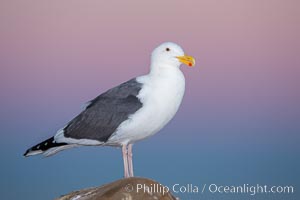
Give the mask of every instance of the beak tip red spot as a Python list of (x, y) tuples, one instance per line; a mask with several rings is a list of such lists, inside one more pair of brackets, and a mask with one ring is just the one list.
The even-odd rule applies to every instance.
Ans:
[(192, 63), (187, 64), (191, 67), (192, 65)]

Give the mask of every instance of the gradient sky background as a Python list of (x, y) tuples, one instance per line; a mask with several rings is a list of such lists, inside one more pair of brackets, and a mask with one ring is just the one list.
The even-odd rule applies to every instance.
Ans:
[[(0, 0), (0, 88), (1, 162), (0, 181), (1, 199), (51, 199), (78, 189), (104, 184), (121, 178), (123, 174), (121, 151), (117, 149), (91, 147), (72, 149), (46, 159), (35, 157), (26, 159), (21, 156), (27, 148), (51, 136), (81, 111), (81, 105), (108, 89), (131, 78), (148, 72), (151, 51), (161, 42), (172, 41), (181, 45), (186, 53), (195, 56), (197, 64), (195, 68), (182, 67), (186, 80), (186, 93), (181, 107), (175, 118), (157, 135), (134, 145), (135, 175), (155, 179), (166, 185), (191, 183), (195, 185), (210, 184), (236, 185), (243, 184), (294, 185), (296, 194), (256, 195), (254, 199), (299, 199), (300, 177), (299, 147), (300, 137), (300, 55), (300, 3), (296, 0), (230, 0), (172, 1), (168, 0), (136, 1), (59, 0), (45, 1)], [(219, 195), (206, 193), (202, 194), (178, 194), (184, 199), (249, 199), (254, 197), (247, 195)]]

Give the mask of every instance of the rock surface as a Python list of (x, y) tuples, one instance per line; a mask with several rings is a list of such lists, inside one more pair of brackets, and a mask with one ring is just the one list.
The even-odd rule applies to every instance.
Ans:
[(173, 196), (170, 192), (168, 192), (166, 187), (155, 181), (149, 179), (136, 177), (121, 179), (111, 183), (98, 187), (86, 189), (79, 190), (63, 196), (55, 200), (179, 200)]

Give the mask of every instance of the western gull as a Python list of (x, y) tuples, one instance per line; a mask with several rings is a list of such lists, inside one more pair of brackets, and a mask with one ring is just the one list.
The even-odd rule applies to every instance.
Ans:
[(115, 87), (107, 91), (88, 102), (84, 110), (61, 129), (52, 137), (30, 148), (25, 152), (24, 156), (28, 156), (42, 154), (45, 156), (50, 156), (62, 150), (74, 147), (95, 145), (104, 146), (116, 146), (122, 148), (122, 152), (124, 164), (124, 177), (133, 177), (132, 146), (135, 142), (151, 136), (160, 130), (173, 118), (181, 103), (185, 89), (185, 78), (179, 67), (183, 63), (190, 67), (195, 65), (195, 61), (193, 57), (184, 54), (183, 48), (176, 44), (171, 42), (167, 42), (160, 45), (152, 51), (150, 70), (149, 74), (134, 78)]

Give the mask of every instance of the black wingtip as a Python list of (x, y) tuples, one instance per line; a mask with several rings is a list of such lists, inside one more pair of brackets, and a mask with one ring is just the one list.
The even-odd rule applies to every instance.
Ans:
[(29, 154), (30, 149), (26, 150), (26, 151), (23, 155), (24, 157), (28, 157), (28, 152)]
[(28, 149), (23, 155), (24, 157), (28, 157), (34, 155), (40, 154), (52, 148), (62, 146), (67, 145), (67, 143), (56, 143), (54, 139), (54, 137), (52, 137), (48, 139)]

